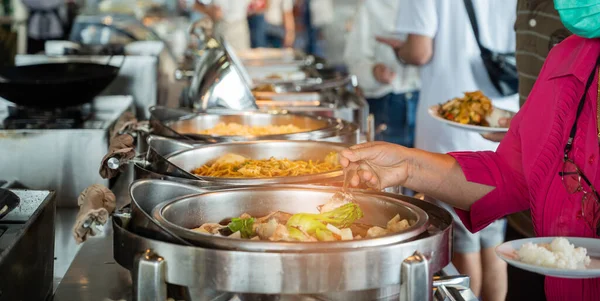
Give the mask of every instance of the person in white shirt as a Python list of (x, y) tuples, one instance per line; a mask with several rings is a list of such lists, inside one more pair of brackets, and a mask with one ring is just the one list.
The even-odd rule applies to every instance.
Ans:
[(29, 14), (27, 25), (28, 27), (27, 53), (34, 54), (43, 51), (45, 47), (45, 41), (51, 40), (62, 39), (66, 35), (65, 28), (67, 21), (67, 2), (64, 0), (22, 0), (23, 4), (27, 7)]
[(197, 2), (196, 8), (211, 18), (215, 24), (214, 29), (215, 34), (221, 36), (237, 51), (250, 49), (250, 34), (247, 19), (249, 5), (252, 0), (213, 0), (211, 5), (207, 5)]
[[(399, 59), (410, 64), (421, 65), (421, 89), (416, 124), (416, 147), (429, 151), (441, 153), (463, 150), (495, 150), (498, 144), (484, 139), (481, 135), (451, 127), (436, 121), (428, 115), (428, 107), (462, 96), (463, 92), (480, 90), (492, 99), (494, 106), (514, 111), (519, 110), (518, 95), (501, 97), (492, 84), (484, 66), (469, 19), (464, 2), (460, 0), (401, 0), (398, 11), (397, 30), (408, 34), (406, 41), (383, 38), (378, 39), (394, 48)], [(471, 276), (471, 287), (476, 294), (481, 295), (483, 300), (505, 300), (507, 291), (507, 277), (506, 264), (495, 256), (494, 248), (504, 240), (506, 220), (497, 221), (475, 235), (468, 232), (455, 214), (454, 251), (453, 262), (459, 271)], [(515, 35), (513, 27), (516, 17), (516, 0), (487, 0), (473, 2), (482, 44), (492, 50), (505, 53), (515, 51)]]
[(267, 23), (266, 30), (267, 46), (277, 48), (284, 47), (288, 48), (293, 46), (295, 39), (295, 22), (293, 12), (294, 4), (294, 0), (268, 0), (267, 8), (265, 14), (265, 20)]
[(370, 111), (374, 116), (377, 130), (376, 139), (403, 145), (407, 147), (413, 147), (416, 109), (418, 101), (420, 81), (418, 67), (401, 64), (397, 59), (393, 50), (389, 46), (376, 41), (377, 36), (393, 33), (395, 25), (389, 21), (395, 19), (398, 8), (399, 0), (368, 0), (361, 3), (358, 9), (350, 32), (347, 37), (344, 56), (344, 60), (351, 74), (357, 75), (359, 85), (369, 104)]

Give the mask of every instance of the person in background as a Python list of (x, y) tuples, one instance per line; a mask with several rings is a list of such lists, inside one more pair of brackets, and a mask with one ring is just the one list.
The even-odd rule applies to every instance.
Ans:
[(223, 37), (234, 49), (238, 51), (250, 49), (250, 34), (247, 19), (249, 5), (251, 0), (213, 0), (213, 3), (209, 5), (205, 5), (197, 1), (195, 8), (210, 17), (214, 23), (214, 33)]
[(561, 23), (559, 15), (555, 8), (552, 0), (519, 0), (517, 8), (517, 19), (515, 24), (516, 38), (516, 52), (517, 66), (519, 73), (519, 97), (521, 106), (524, 104), (531, 91), (549, 52), (552, 48), (566, 38), (572, 34)]
[[(12, 24), (9, 23), (7, 24), (0, 25), (0, 66), (13, 66), (15, 57), (17, 52), (17, 33), (12, 30)], [(3, 0), (0, 3), (0, 16), (11, 16), (13, 12), (12, 9), (12, 4), (10, 0)]]
[[(399, 5), (396, 30), (409, 35), (404, 42), (396, 39), (382, 38), (378, 40), (391, 46), (400, 60), (408, 64), (421, 65), (421, 90), (417, 113), (415, 147), (428, 151), (444, 153), (461, 150), (495, 150), (498, 144), (484, 139), (480, 134), (454, 128), (433, 120), (428, 114), (429, 107), (463, 95), (464, 92), (480, 90), (492, 99), (494, 106), (513, 111), (518, 111), (518, 96), (501, 97), (491, 82), (485, 68), (464, 2), (459, 0), (402, 0)], [(506, 219), (501, 219), (489, 224), (486, 228), (475, 234), (471, 233), (454, 213), (455, 220), (454, 237), (454, 255), (452, 261), (459, 271), (471, 277), (471, 288), (476, 295), (487, 301), (504, 300), (507, 293), (507, 265), (495, 255), (495, 247), (504, 241)], [(486, 1), (472, 1), (478, 23), (480, 39), (483, 45), (498, 52), (507, 53), (515, 51), (515, 38), (514, 29), (516, 0), (488, 0)], [(439, 203), (445, 207), (451, 209), (447, 204)]]
[(323, 57), (324, 53), (320, 43), (323, 27), (333, 22), (333, 0), (296, 0), (296, 19), (300, 24), (296, 24), (296, 29), (303, 29), (303, 33), (302, 38), (297, 39), (297, 48), (303, 48), (307, 54), (311, 54)]
[(207, 17), (207, 15), (203, 13), (201, 8), (201, 4), (199, 4), (197, 0), (178, 0), (179, 2), (179, 8), (183, 15), (188, 15), (189, 19), (190, 22), (193, 23)]
[(26, 6), (29, 11), (29, 16), (27, 22), (27, 54), (35, 54), (44, 51), (46, 41), (64, 39), (68, 33), (65, 29), (68, 22), (67, 3), (65, 0), (22, 0), (22, 3)]
[(268, 6), (265, 14), (266, 26), (266, 30), (267, 46), (274, 48), (279, 48), (284, 47), (288, 48), (293, 47), (295, 40), (295, 21), (293, 13), (294, 4), (294, 0), (268, 0)]
[[(519, 98), (520, 106), (523, 106), (536, 80), (550, 49), (572, 34), (561, 22), (559, 15), (552, 0), (519, 0), (517, 7), (517, 19), (515, 23), (516, 39), (516, 62), (519, 75)], [(486, 139), (497, 142), (500, 142), (506, 133), (494, 133), (483, 135)], [(508, 127), (510, 123), (509, 119), (504, 121), (502, 125)], [(531, 230), (524, 230), (531, 233)]]
[(262, 48), (267, 47), (267, 24), (265, 20), (265, 12), (267, 5), (268, 0), (252, 0), (248, 9), (248, 16), (247, 18), (250, 32), (251, 48)]
[(400, 0), (369, 0), (361, 3), (356, 14), (351, 31), (348, 36), (345, 48), (344, 59), (349, 71), (357, 76), (361, 88), (369, 103), (370, 112), (374, 115), (377, 131), (376, 139), (394, 143), (413, 148), (414, 140), (414, 131), (416, 110), (418, 101), (420, 80), (417, 67), (399, 63), (393, 50), (388, 46), (376, 41), (376, 37), (392, 33), (395, 27), (390, 20), (395, 20)]

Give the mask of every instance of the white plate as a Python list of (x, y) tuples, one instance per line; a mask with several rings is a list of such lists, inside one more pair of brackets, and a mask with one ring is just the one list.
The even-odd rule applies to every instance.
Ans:
[(508, 128), (500, 127), (498, 123), (501, 118), (508, 118), (513, 117), (516, 113), (505, 110), (498, 108), (494, 108), (491, 115), (486, 119), (491, 126), (489, 127), (466, 124), (462, 124), (457, 122), (448, 120), (440, 116), (438, 112), (439, 105), (429, 106), (428, 114), (437, 120), (454, 127), (482, 134), (489, 133), (497, 133), (508, 132)]
[(524, 244), (528, 242), (536, 244), (550, 244), (555, 237), (539, 237), (537, 238), (531, 238), (509, 241), (498, 246), (495, 250), (498, 256), (509, 264), (515, 267), (532, 272), (552, 277), (577, 279), (596, 278), (600, 277), (600, 239), (587, 238), (565, 237), (576, 247), (583, 247), (587, 249), (588, 255), (591, 259), (590, 265), (585, 269), (578, 269), (574, 270), (564, 269), (550, 268), (524, 263), (518, 260), (517, 250)]

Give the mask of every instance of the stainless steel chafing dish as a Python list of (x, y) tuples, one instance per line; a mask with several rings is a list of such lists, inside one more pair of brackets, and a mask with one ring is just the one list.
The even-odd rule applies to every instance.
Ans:
[[(452, 217), (448, 212), (432, 204), (415, 199), (391, 194), (355, 191), (365, 212), (365, 217), (380, 221), (397, 212), (414, 216), (418, 211), (430, 225), (423, 231), (417, 231), (399, 240), (361, 240), (359, 244), (350, 249), (335, 247), (325, 249), (310, 246), (317, 243), (296, 243), (305, 247), (289, 247), (289, 243), (265, 242), (277, 246), (267, 252), (263, 249), (241, 250), (235, 245), (224, 248), (186, 246), (158, 240), (151, 235), (143, 236), (129, 228), (133, 221), (117, 216), (113, 219), (114, 233), (114, 255), (117, 262), (132, 272), (134, 300), (165, 300), (167, 296), (187, 300), (240, 300), (345, 300), (397, 300), (424, 301), (433, 300), (433, 294), (448, 292), (443, 286), (464, 284), (464, 279), (445, 279), (434, 282), (434, 275), (450, 262)], [(162, 208), (168, 211), (167, 207), (188, 204), (197, 210), (196, 222), (203, 218), (207, 220), (249, 211), (289, 209), (295, 211), (308, 210), (315, 205), (326, 202), (334, 191), (330, 189), (298, 186), (277, 186), (279, 187), (240, 188), (215, 191), (188, 196), (183, 192), (179, 199)], [(160, 194), (159, 189), (153, 194), (138, 194), (138, 202), (158, 203), (156, 196), (176, 197), (174, 193)], [(187, 209), (179, 212), (186, 218), (194, 218), (194, 212)], [(148, 185), (161, 185), (165, 181), (152, 181)], [(232, 244), (245, 242), (231, 240)], [(201, 207), (202, 202), (211, 207)]]
[[(206, 113), (194, 113), (187, 111), (156, 107), (151, 109), (151, 133), (166, 137), (191, 141), (210, 143), (237, 141), (268, 140), (318, 140), (349, 143), (358, 143), (360, 134), (357, 125), (338, 119), (328, 117), (297, 114), (289, 114), (277, 112), (272, 113), (266, 112), (243, 112), (228, 110), (212, 110)], [(227, 136), (205, 135), (198, 134), (198, 132), (212, 128), (220, 122), (232, 122), (250, 126), (281, 125), (290, 124), (310, 130), (305, 132), (277, 135), (251, 136)]]
[(195, 145), (167, 138), (151, 136), (148, 140), (149, 147), (146, 153), (138, 156), (132, 160), (121, 159), (117, 156), (108, 159), (106, 163), (110, 169), (117, 169), (121, 166), (128, 163), (138, 164), (140, 168), (161, 175), (167, 176), (176, 181), (180, 179), (185, 183), (193, 184), (197, 186), (222, 185), (250, 185), (302, 183), (309, 184), (325, 184), (335, 182), (341, 182), (343, 174), (341, 170), (332, 171), (313, 175), (263, 178), (230, 178), (202, 177), (191, 174), (192, 170), (217, 159), (225, 154), (232, 153), (255, 159), (267, 159), (271, 157), (282, 158), (293, 160), (323, 160), (328, 153), (341, 151), (349, 145), (329, 142), (305, 141), (282, 141), (273, 140), (225, 143), (204, 145)]
[[(308, 184), (322, 186), (336, 186), (341, 187), (343, 180), (342, 171), (333, 171), (328, 173), (304, 177), (296, 177), (265, 179), (214, 178), (208, 177), (198, 178), (189, 174), (189, 170), (217, 158), (221, 154), (232, 151), (231, 145), (237, 146), (236, 151), (246, 155), (250, 155), (258, 153), (262, 156), (281, 152), (281, 148), (277, 150), (271, 150), (261, 154), (261, 148), (253, 148), (263, 142), (231, 143), (208, 145), (196, 145), (158, 136), (149, 136), (148, 141), (148, 148), (147, 152), (131, 161), (133, 165), (135, 179), (161, 179), (204, 188), (216, 186), (223, 186), (227, 187), (236, 186), (274, 184)], [(324, 156), (329, 151), (342, 149), (344, 144), (330, 143), (325, 143), (328, 148), (321, 147), (320, 153)], [(400, 187), (389, 187), (383, 190), (392, 193), (400, 193)], [(284, 146), (289, 142), (297, 145), (304, 141), (280, 141), (279, 146)], [(184, 156), (193, 154), (198, 155), (188, 162), (183, 161)], [(303, 155), (286, 152), (284, 157), (295, 158)], [(302, 146), (306, 148), (318, 142), (305, 141)], [(115, 158), (115, 162), (108, 162), (115, 167), (124, 164)], [(178, 157), (172, 163), (173, 157)]]
[(364, 213), (364, 217), (357, 222), (369, 225), (384, 225), (397, 214), (403, 219), (412, 221), (410, 228), (400, 232), (376, 238), (334, 242), (306, 243), (292, 242), (278, 242), (247, 240), (240, 240), (200, 233), (192, 230), (205, 223), (214, 223), (247, 213), (256, 217), (265, 216), (272, 212), (281, 211), (291, 213), (318, 213), (317, 207), (328, 202), (333, 195), (332, 191), (317, 190), (281, 186), (277, 187), (259, 187), (235, 190), (216, 191), (165, 202), (158, 205), (154, 208), (152, 217), (161, 225), (170, 230), (177, 235), (199, 246), (211, 248), (265, 252), (308, 251), (321, 250), (334, 251), (383, 246), (397, 243), (414, 238), (426, 231), (429, 225), (427, 213), (417, 206), (403, 201), (386, 196), (369, 194), (365, 192), (353, 192), (354, 200), (359, 204)]
[(192, 47), (198, 47), (199, 49), (192, 48), (187, 51), (186, 64), (181, 69), (176, 71), (175, 76), (178, 80), (188, 81), (189, 85), (181, 100), (181, 106), (203, 112), (212, 108), (224, 108), (238, 110), (257, 110), (254, 98), (250, 90), (251, 78), (235, 54), (225, 41), (219, 37), (212, 37), (205, 28), (196, 28), (194, 24), (190, 30), (190, 35), (198, 40), (195, 46), (192, 42)]
[(276, 65), (309, 66), (315, 62), (315, 57), (311, 55), (307, 55), (300, 50), (288, 48), (283, 49), (277, 48), (256, 48), (252, 49), (235, 52), (245, 66), (269, 66)]
[[(181, 151), (170, 155), (165, 158), (173, 165), (167, 170), (156, 170), (161, 173), (172, 174), (174, 168), (187, 172), (211, 162), (224, 155), (231, 153), (254, 159), (285, 158), (290, 160), (321, 161), (331, 152), (339, 152), (348, 147), (349, 145), (328, 142), (306, 141), (283, 141), (268, 140), (264, 141), (236, 142), (207, 145)], [(310, 175), (261, 178), (235, 178), (196, 176), (188, 173), (189, 178), (194, 178), (217, 185), (255, 185), (301, 183), (324, 183), (334, 181), (339, 181), (343, 173), (341, 169), (324, 173)]]
[[(366, 101), (356, 92), (357, 82), (354, 77), (322, 76), (316, 66), (287, 64), (281, 65), (272, 64), (262, 65), (244, 65), (222, 39), (214, 38), (206, 26), (198, 22), (190, 29), (190, 38), (195, 38), (199, 42), (190, 44), (186, 58), (186, 65), (176, 72), (176, 78), (188, 81), (189, 85), (181, 102), (181, 106), (196, 111), (205, 112), (213, 108), (223, 108), (239, 110), (251, 110), (295, 112), (339, 118), (358, 123), (361, 133), (367, 133), (370, 125), (368, 118), (369, 107)], [(293, 72), (300, 73), (303, 77), (296, 79), (265, 79), (270, 73)], [(257, 91), (253, 92), (249, 89), (263, 84), (274, 84), (274, 91)], [(257, 81), (256, 76), (263, 78)]]
[[(128, 134), (136, 138), (137, 148), (141, 153), (148, 149), (147, 141), (149, 136), (160, 136), (177, 140), (186, 144), (205, 144), (236, 141), (281, 140), (312, 140), (336, 142), (351, 144), (357, 144), (360, 140), (361, 135), (357, 125), (338, 119), (311, 115), (259, 112), (244, 112), (229, 110), (221, 110), (204, 113), (196, 113), (186, 110), (161, 107), (152, 107), (150, 111), (150, 122), (130, 122), (125, 128), (121, 129), (120, 134)], [(310, 130), (304, 132), (279, 135), (249, 136), (228, 136), (206, 135), (199, 134), (200, 131), (212, 128), (220, 122), (234, 122), (243, 125), (255, 126), (260, 125), (286, 125), (291, 124)]]

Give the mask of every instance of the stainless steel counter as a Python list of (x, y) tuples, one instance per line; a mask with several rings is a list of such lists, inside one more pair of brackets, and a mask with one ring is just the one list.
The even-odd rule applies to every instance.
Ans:
[[(107, 226), (104, 232), (100, 235), (81, 245), (77, 245), (72, 234), (72, 228), (75, 222), (78, 211), (78, 208), (57, 208), (55, 223), (55, 249), (54, 282), (54, 293), (58, 292), (59, 287), (63, 290), (70, 287), (72, 288), (74, 283), (82, 289), (88, 286), (81, 279), (91, 278), (85, 274), (94, 271), (93, 266), (88, 266), (87, 262), (104, 264), (103, 263), (109, 261), (114, 263), (112, 249), (112, 239), (110, 226)], [(117, 181), (112, 189), (117, 197), (117, 202), (119, 207), (129, 202), (128, 187), (133, 179), (133, 171), (129, 171), (122, 174)], [(119, 272), (108, 269), (99, 271), (101, 276), (108, 275), (112, 275)], [(95, 300), (97, 299), (70, 298), (65, 294), (65, 300)], [(102, 282), (94, 282), (103, 289)], [(123, 269), (116, 264), (113, 264), (115, 268)], [(80, 297), (86, 294), (79, 294)], [(63, 280), (66, 280), (63, 286)], [(97, 253), (101, 254), (99, 257)], [(101, 298), (99, 300), (105, 300)]]
[(71, 230), (74, 224), (78, 209), (74, 208), (57, 208), (55, 220), (55, 245), (54, 280), (54, 289), (55, 291), (63, 278), (81, 247), (81, 245), (77, 245), (71, 233)]

